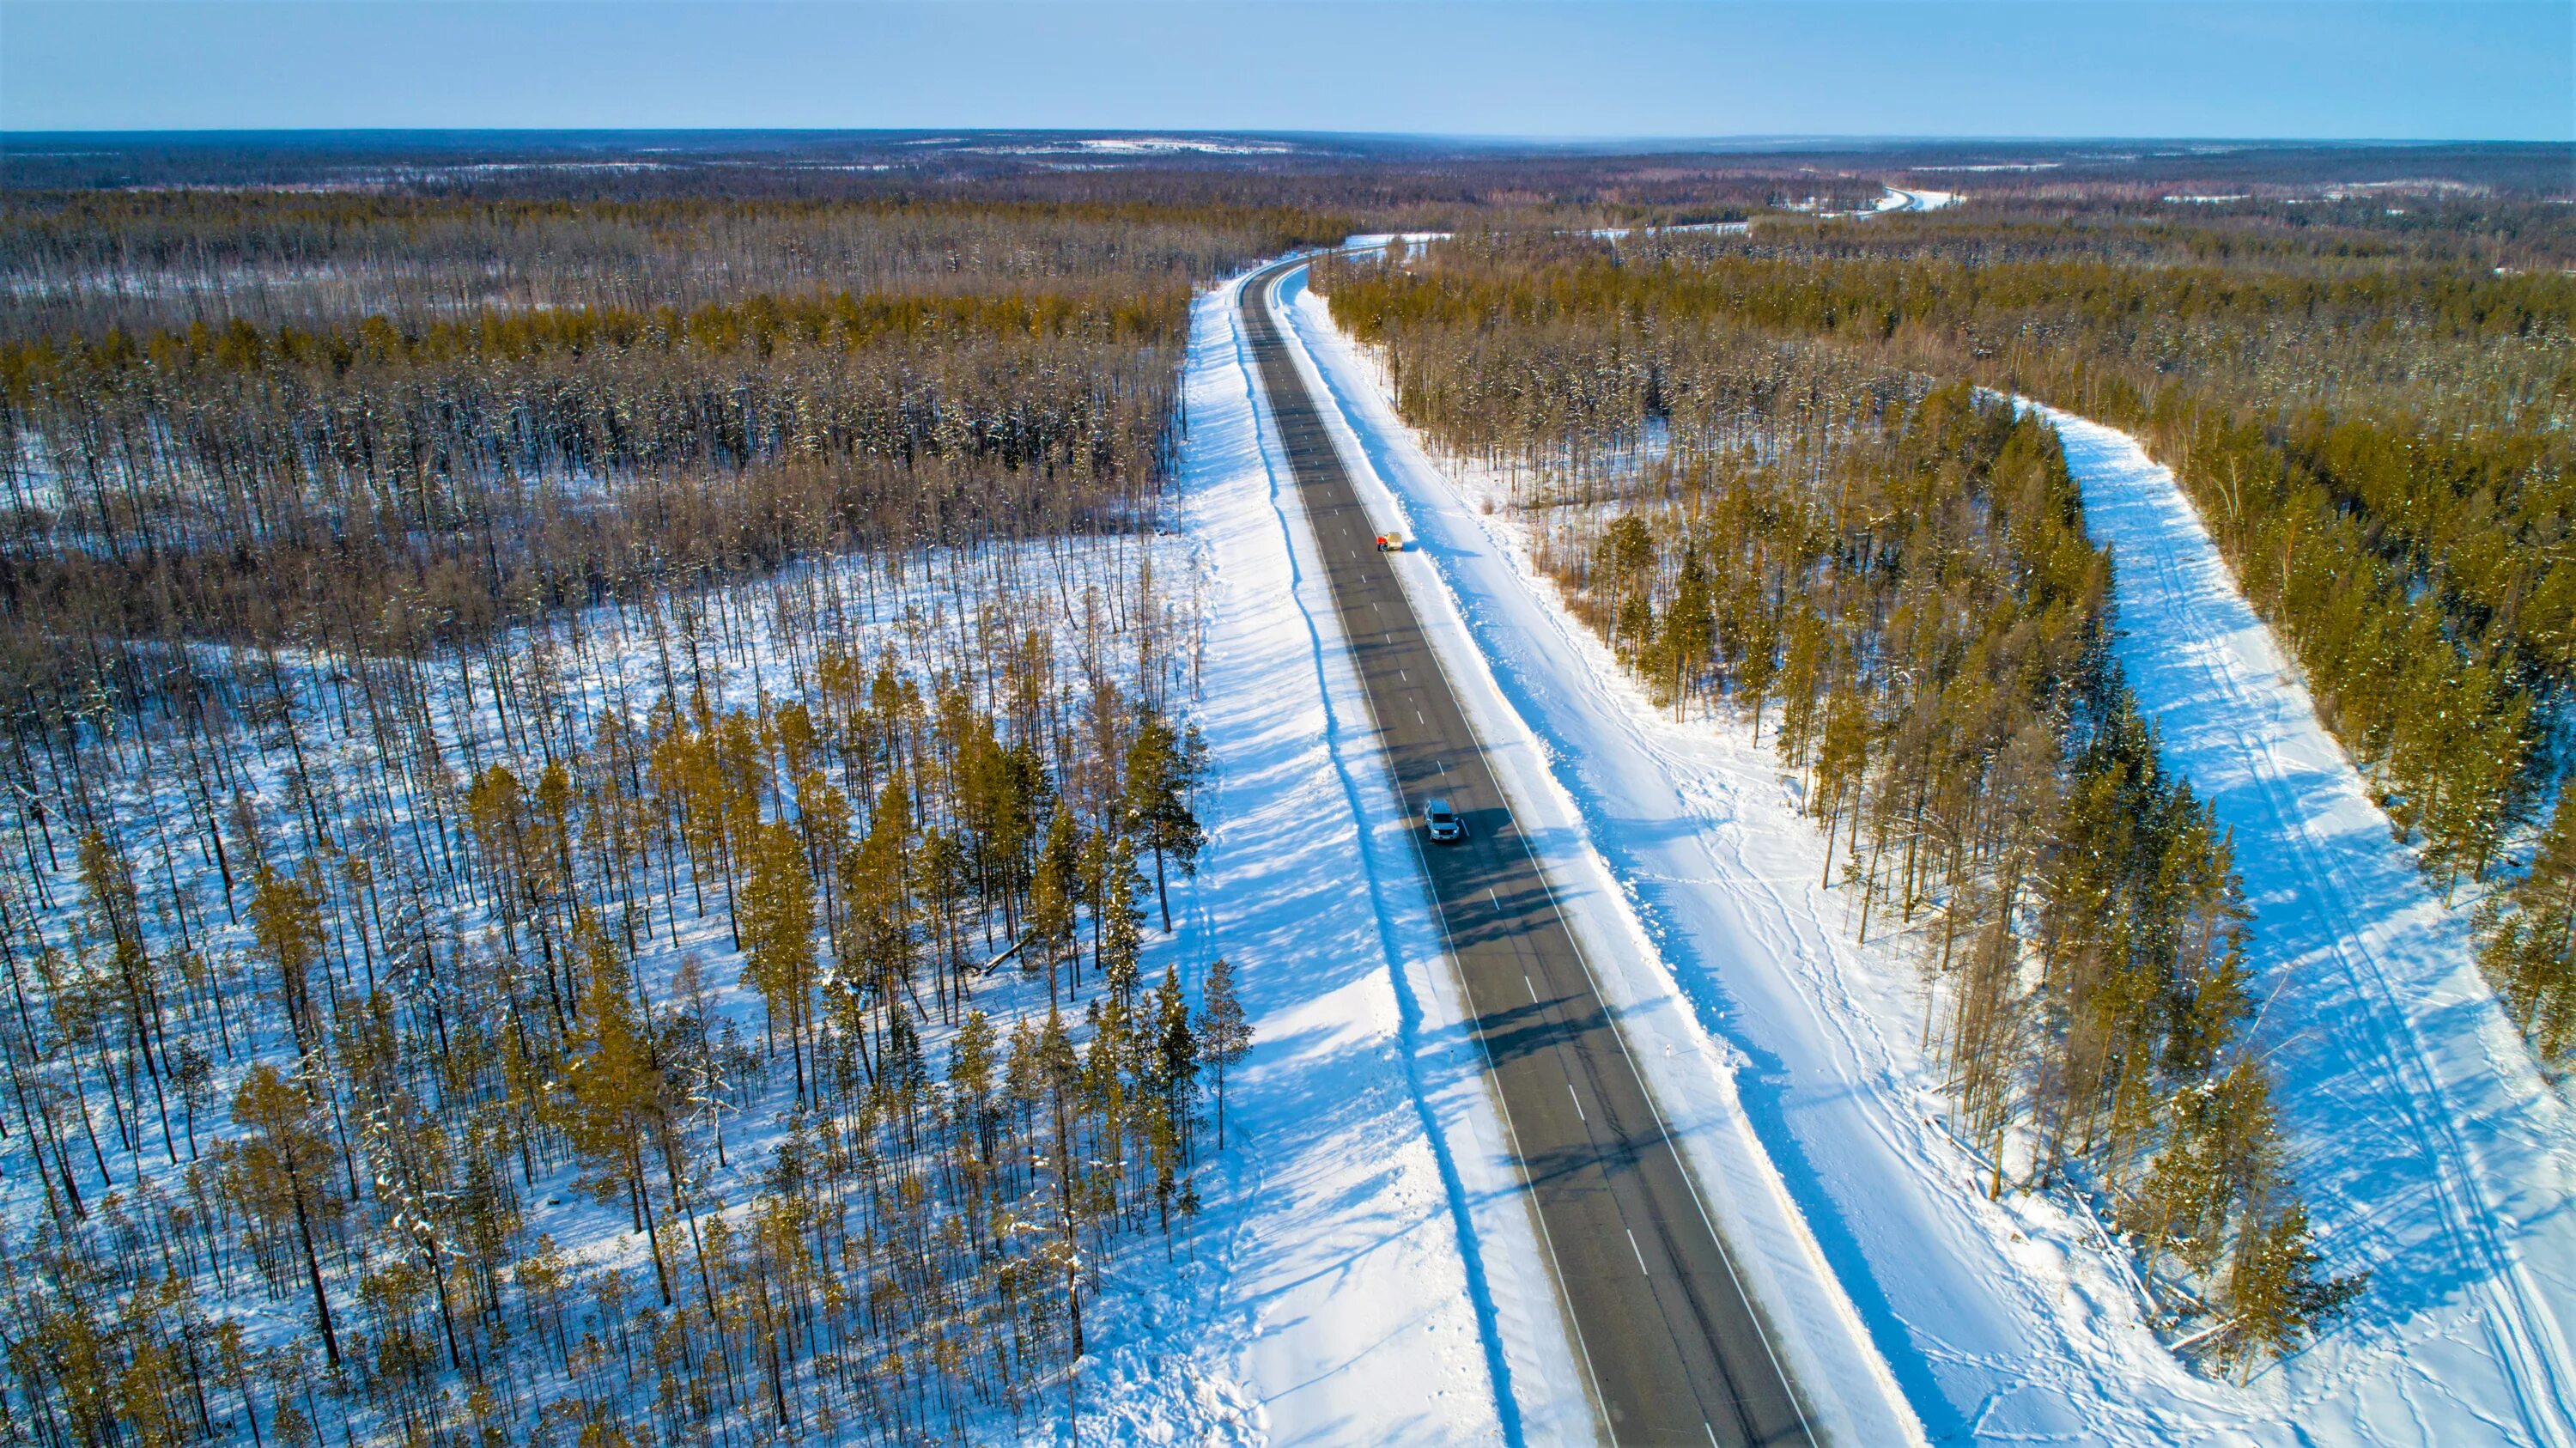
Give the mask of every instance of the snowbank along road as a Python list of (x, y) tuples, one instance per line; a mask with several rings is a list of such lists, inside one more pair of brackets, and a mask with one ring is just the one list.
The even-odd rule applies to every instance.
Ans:
[(1461, 977), (1607, 1436), (1621, 1443), (1791, 1444), (1812, 1442), (1805, 1412), (1596, 988), (1589, 969), (1432, 653), (1321, 418), (1269, 312), (1269, 293), (1293, 262), (1265, 272), (1243, 290), (1242, 317), (1280, 444), (1290, 462), (1400, 797), (1417, 816), (1428, 799), (1446, 799), (1467, 821), (1467, 839), (1419, 853)]

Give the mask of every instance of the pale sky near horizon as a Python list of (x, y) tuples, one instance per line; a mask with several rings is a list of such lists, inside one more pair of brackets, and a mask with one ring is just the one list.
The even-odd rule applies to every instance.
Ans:
[(0, 131), (348, 128), (1000, 127), (1262, 129), (1577, 137), (1764, 135), (2469, 139), (2576, 140), (2576, 2), (2166, 4), (1781, 0), (1776, 3), (1095, 3), (609, 3), (421, 3), (411, 0), (0, 3)]

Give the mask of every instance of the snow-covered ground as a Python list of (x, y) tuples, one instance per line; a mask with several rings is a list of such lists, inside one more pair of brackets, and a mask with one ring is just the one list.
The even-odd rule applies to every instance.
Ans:
[(1899, 188), (1882, 182), (1883, 195), (1870, 207), (1848, 211), (1836, 211), (1829, 209), (1824, 199), (1812, 196), (1782, 206), (1785, 211), (1810, 214), (1822, 219), (1866, 218), (1891, 212), (1924, 212), (1941, 209), (1956, 203), (1962, 199), (1959, 192)]
[(1353, 234), (1345, 238), (1341, 249), (1353, 252), (1373, 252), (1383, 250), (1391, 240), (1401, 237), (1409, 246), (1417, 247), (1429, 242), (1449, 239), (1452, 233), (1445, 231), (1414, 231), (1399, 233), (1369, 233)]
[(2273, 1063), (2279, 1106), (2331, 1269), (2373, 1273), (2356, 1321), (2286, 1373), (2300, 1421), (2346, 1424), (2354, 1437), (2387, 1441), (2438, 1424), (2440, 1442), (2576, 1441), (2576, 1368), (2569, 1355), (2576, 1300), (2576, 1115), (2545, 1080), (2473, 963), (2467, 910), (2441, 904), (2317, 715), (2294, 666), (2249, 606), (2175, 479), (2125, 433), (2048, 408), (2084, 490), (2088, 528), (2115, 551), (2122, 636), (2117, 649), (2142, 706), (2162, 726), (2164, 749), (2231, 829), (2256, 921), (2252, 956), (2271, 1001), (2255, 1036)]
[[(1771, 751), (1733, 719), (1674, 721), (1651, 704), (1534, 570), (1506, 488), (1474, 468), (1436, 463), (1388, 403), (1381, 370), (1305, 295), (1295, 319), (1387, 495), (1388, 522), (1419, 542), (1425, 585), (1447, 594), (1502, 697), (1536, 739), (1548, 778), (1574, 813), (1559, 855), (1595, 853), (1645, 932), (1627, 975), (1676, 1001), (1675, 1079), (1698, 1069), (1738, 1101), (1797, 1214), (1931, 1438), (2059, 1442), (2490, 1443), (2567, 1441), (2564, 1336), (2571, 1224), (2566, 1117), (2479, 991), (2461, 939), (2371, 818), (2336, 814), (2336, 781), (2289, 768), (2313, 714), (2280, 708), (2280, 672), (2249, 664), (2194, 682), (2139, 655), (2171, 651), (2205, 672), (2254, 624), (2223, 578), (2170, 484), (2068, 427), (2070, 452), (2102, 530), (2141, 529), (2119, 549), (2130, 668), (2183, 766), (2237, 828), (2272, 1010), (2257, 1028), (2284, 1081), (2283, 1105), (2332, 1269), (2383, 1273), (2352, 1320), (2320, 1346), (2240, 1387), (2199, 1376), (2166, 1351), (2145, 1322), (2125, 1258), (2079, 1205), (2050, 1197), (1985, 1198), (1974, 1159), (1943, 1130), (1939, 1075), (1922, 1050), (1920, 977), (1903, 942), (1854, 946), (1845, 892), (1822, 887), (1822, 845)], [(2258, 762), (2234, 788), (2223, 769), (2227, 748)], [(2174, 551), (2158, 587), (2154, 541)], [(2255, 829), (2261, 811), (2279, 812), (2270, 837)]]

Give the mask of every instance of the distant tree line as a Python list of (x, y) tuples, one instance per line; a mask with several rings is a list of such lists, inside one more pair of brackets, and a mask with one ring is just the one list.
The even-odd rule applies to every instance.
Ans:
[(696, 310), (764, 295), (782, 298), (975, 293), (1114, 295), (1207, 283), (1253, 257), (1335, 240), (1359, 226), (1329, 210), (1298, 210), (1249, 198), (1202, 198), (1171, 204), (1111, 196), (1062, 199), (880, 197), (838, 200), (715, 196), (509, 199), (275, 190), (14, 193), (0, 221), (0, 269), (13, 297), (0, 338), (17, 342), (185, 331), (197, 323), (328, 332), (379, 316), (405, 335), (486, 312)]
[[(123, 652), (208, 637), (302, 647), (408, 648), (416, 639), (463, 640), (558, 609), (734, 578), (851, 548), (903, 548), (1151, 528), (1182, 419), (1173, 387), (1193, 280), (1306, 234), (1282, 213), (1164, 214), (1132, 206), (475, 205), (357, 197), (71, 197), (0, 223), (21, 292), (109, 268), (56, 332), (20, 333), (0, 354), (0, 692), (37, 713), (78, 710), (77, 691), (118, 673)], [(308, 272), (349, 288), (300, 308), (258, 299)], [(389, 281), (410, 266), (455, 283), (452, 306)], [(886, 283), (874, 292), (829, 287), (835, 260)], [(116, 321), (131, 298), (164, 328), (134, 331)], [(807, 289), (746, 289), (764, 277)], [(170, 276), (215, 278), (167, 291)]]

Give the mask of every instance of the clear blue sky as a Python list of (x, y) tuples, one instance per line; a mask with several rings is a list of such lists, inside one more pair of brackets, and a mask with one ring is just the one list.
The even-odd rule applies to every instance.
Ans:
[(1451, 4), (932, 3), (928, 4), (374, 3), (0, 3), (0, 130), (328, 127), (1007, 127), (1281, 129), (1543, 136), (1908, 135), (2576, 139), (2576, 3), (2240, 4), (2019, 3)]

